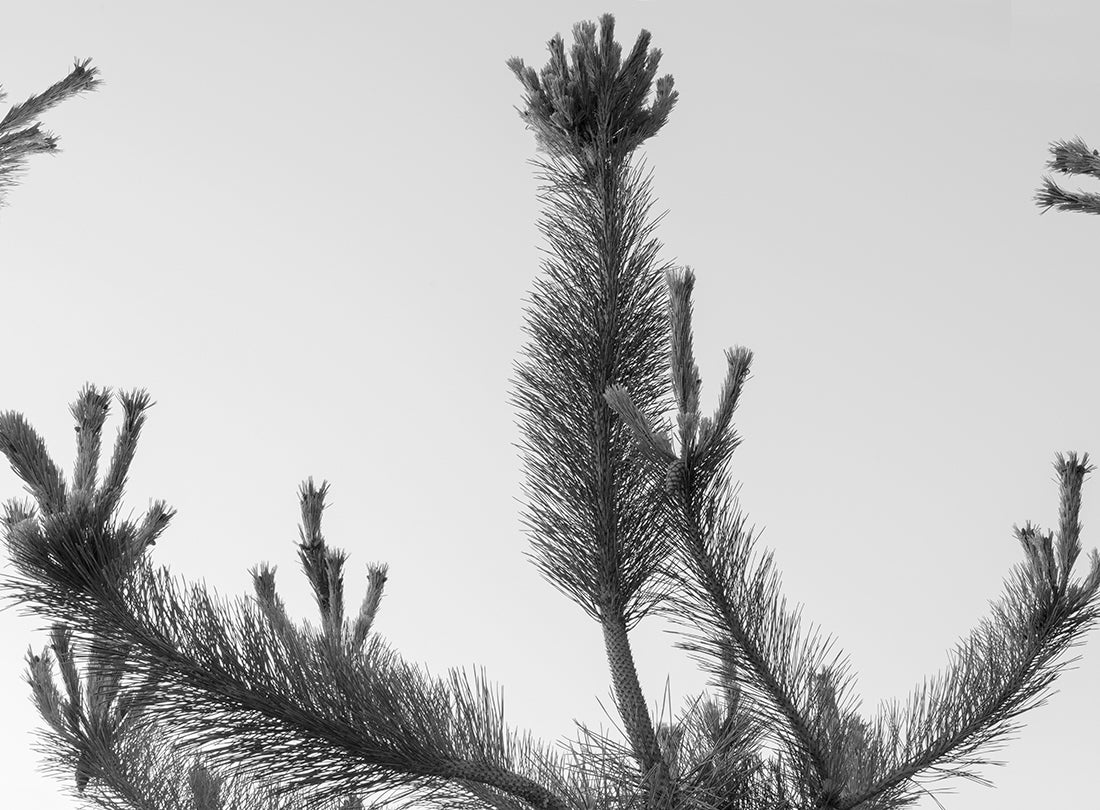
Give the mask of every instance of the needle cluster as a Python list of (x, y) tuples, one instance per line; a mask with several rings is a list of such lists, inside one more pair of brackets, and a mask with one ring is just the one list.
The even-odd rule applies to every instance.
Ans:
[[(1090, 149), (1079, 136), (1072, 139), (1053, 142), (1050, 146), (1051, 156), (1047, 163), (1047, 169), (1069, 176), (1073, 175), (1100, 178), (1100, 153), (1094, 149)], [(1069, 190), (1062, 187), (1049, 176), (1044, 176), (1035, 197), (1035, 203), (1045, 211), (1054, 208), (1058, 210), (1100, 214), (1100, 194), (1081, 190)]]
[(567, 57), (563, 38), (557, 34), (549, 41), (550, 61), (538, 72), (516, 56), (507, 62), (526, 90), (525, 104), (518, 112), (534, 133), (539, 147), (556, 158), (575, 163), (583, 179), (591, 176), (604, 160), (619, 163), (663, 127), (677, 99), (671, 74), (655, 79), (661, 56), (660, 49), (649, 49), (651, 34), (643, 29), (624, 60), (621, 45), (614, 39), (614, 16), (602, 15), (599, 30), (590, 20), (574, 25), (574, 42)]
[[(26, 159), (32, 154), (54, 152), (58, 151), (58, 137), (43, 128), (37, 119), (52, 107), (73, 96), (93, 90), (102, 82), (98, 77), (98, 69), (90, 66), (90, 60), (76, 60), (72, 70), (66, 77), (39, 94), (33, 95), (22, 103), (10, 107), (0, 122), (0, 206), (5, 203), (7, 190), (16, 183), (25, 166)], [(0, 88), (0, 104), (5, 100), (6, 94)]]

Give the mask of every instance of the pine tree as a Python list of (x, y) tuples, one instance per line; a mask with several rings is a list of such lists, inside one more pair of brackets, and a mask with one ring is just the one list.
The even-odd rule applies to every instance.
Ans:
[[(319, 806), (368, 796), (381, 804), (470, 808), (766, 810), (885, 810), (907, 806), (951, 776), (980, 780), (991, 747), (1019, 727), (1019, 715), (1041, 703), (1100, 610), (1100, 556), (1093, 550), (1085, 576), (1072, 575), (1081, 547), (1081, 489), (1091, 467), (1087, 455), (1058, 454), (1059, 526), (1046, 532), (1028, 523), (1014, 531), (1024, 551), (991, 615), (955, 649), (948, 668), (869, 718), (859, 713), (848, 662), (831, 641), (804, 629), (799, 611), (788, 607), (771, 553), (760, 551), (731, 481), (728, 461), (741, 440), (732, 422), (754, 359), (742, 346), (726, 351), (728, 370), (713, 415), (703, 416), (692, 338), (693, 271), (659, 263), (649, 176), (633, 153), (664, 126), (677, 100), (671, 76), (656, 78), (660, 56), (643, 30), (626, 56), (614, 38), (614, 19), (607, 16), (577, 25), (569, 54), (560, 35), (549, 40), (550, 62), (538, 72), (516, 57), (507, 63), (526, 91), (520, 114), (535, 133), (547, 254), (527, 311), (527, 344), (514, 378), (526, 476), (524, 520), (541, 573), (601, 626), (623, 739), (582, 727), (561, 753), (506, 725), (502, 698), (480, 672), (431, 677), (371, 633), (387, 570), (369, 566), (367, 597), (354, 620), (343, 612), (344, 552), (330, 548), (320, 530), (327, 485), (302, 484), (299, 557), (322, 615), (318, 628), (289, 620), (267, 565), (252, 569), (254, 597), (230, 603), (153, 565), (150, 551), (175, 512), (158, 501), (139, 522), (119, 518), (124, 484), (151, 401), (144, 390), (118, 394), (124, 420), (103, 479), (97, 482), (101, 436), (111, 402), (111, 391), (86, 385), (73, 405), (78, 449), (71, 486), (25, 418), (14, 411), (0, 414), (0, 446), (34, 501), (8, 504), (3, 526), (16, 574), (3, 583), (12, 599), (56, 624), (52, 637), (67, 697), (54, 684), (48, 652), (29, 658), (31, 683), (58, 763), (104, 806), (152, 807)], [(693, 653), (713, 677), (712, 691), (689, 703), (672, 723), (655, 723), (639, 683), (629, 633), (651, 614), (669, 617), (683, 629), (679, 646)], [(130, 757), (145, 735), (163, 747), (177, 786), (183, 784), (189, 756), (202, 758), (188, 778), (201, 786), (185, 801), (155, 790), (152, 766)], [(86, 661), (83, 686), (72, 662)]]
[[(7, 191), (16, 184), (28, 158), (31, 154), (58, 152), (58, 138), (42, 128), (37, 119), (48, 110), (68, 98), (94, 89), (100, 84), (97, 68), (90, 66), (90, 60), (77, 60), (70, 74), (40, 94), (32, 96), (22, 103), (10, 107), (0, 123), (0, 206), (5, 204)], [(0, 103), (5, 100), (5, 93), (0, 88)]]

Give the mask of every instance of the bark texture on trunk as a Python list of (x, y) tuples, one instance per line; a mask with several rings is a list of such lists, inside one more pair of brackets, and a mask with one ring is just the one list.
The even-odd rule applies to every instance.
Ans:
[(625, 623), (620, 617), (609, 617), (602, 622), (606, 651), (616, 699), (625, 730), (637, 760), (644, 770), (650, 773), (649, 788), (653, 795), (653, 807), (662, 808), (672, 807), (673, 802), (671, 777), (661, 752), (652, 721), (640, 685)]

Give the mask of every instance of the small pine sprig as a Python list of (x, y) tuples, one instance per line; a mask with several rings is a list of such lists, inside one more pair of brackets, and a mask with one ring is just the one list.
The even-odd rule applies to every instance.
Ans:
[(1057, 453), (1055, 466), (1059, 488), (1059, 524), (1056, 551), (1056, 563), (1059, 587), (1063, 592), (1068, 585), (1070, 573), (1081, 552), (1080, 538), (1082, 527), (1079, 517), (1081, 506), (1081, 492), (1085, 477), (1095, 470), (1095, 466), (1090, 464), (1088, 454), (1084, 454), (1079, 458), (1075, 452), (1065, 455)]
[(673, 450), (669, 432), (657, 429), (652, 418), (643, 414), (622, 385), (610, 385), (604, 392), (604, 399), (629, 428), (643, 456), (666, 466), (665, 491), (676, 488), (689, 463), (695, 475), (703, 475), (709, 480), (727, 461), (741, 440), (731, 426), (731, 421), (750, 373), (753, 355), (749, 349), (739, 346), (726, 350), (727, 372), (719, 398), (718, 406), (712, 417), (701, 417), (699, 411), (702, 382), (692, 349), (691, 296), (696, 277), (690, 267), (680, 269), (666, 268), (665, 281), (668, 289), (669, 373), (677, 409), (677, 422), (680, 429), (678, 450)]
[[(68, 487), (64, 475), (50, 457), (43, 440), (18, 412), (0, 412), (0, 449), (37, 503), (37, 520), (21, 519), (10, 526), (6, 536), (11, 553), (49, 568), (70, 583), (81, 587), (103, 578), (107, 571), (116, 588), (144, 552), (168, 526), (175, 512), (162, 501), (154, 502), (139, 525), (128, 520), (115, 522), (121, 493), (147, 409), (152, 405), (148, 393), (141, 389), (117, 395), (124, 408), (124, 418), (102, 483), (96, 487), (101, 432), (108, 413), (111, 389), (85, 385), (70, 408), (76, 422), (77, 456), (72, 490)], [(13, 521), (19, 509), (9, 507), (6, 518)]]
[(352, 646), (357, 649), (361, 648), (371, 630), (378, 611), (384, 588), (388, 575), (388, 565), (381, 563), (368, 564), (368, 587), (359, 611), (352, 628)]
[[(298, 554), (302, 569), (312, 588), (319, 611), (323, 638), (335, 646), (350, 645), (351, 651), (362, 651), (377, 615), (388, 574), (388, 565), (373, 562), (367, 566), (367, 590), (358, 613), (350, 624), (345, 620), (343, 568), (348, 556), (345, 551), (328, 547), (321, 529), (322, 518), (330, 485), (324, 480), (319, 488), (310, 476), (299, 488), (299, 498), (302, 521), (299, 530)], [(275, 591), (275, 568), (264, 563), (251, 569), (256, 601), (274, 628), (289, 640), (302, 643), (309, 632), (297, 629), (287, 617), (284, 603)]]
[[(1100, 179), (1100, 151), (1089, 148), (1083, 139), (1076, 137), (1068, 140), (1056, 141), (1050, 144), (1051, 157), (1046, 164), (1048, 169), (1066, 175), (1088, 176)], [(1045, 212), (1052, 208), (1065, 211), (1100, 214), (1100, 193), (1077, 190), (1073, 191), (1064, 189), (1049, 176), (1043, 176), (1040, 187), (1036, 193), (1034, 201)]]
[[(22, 103), (12, 106), (0, 121), (0, 207), (6, 203), (6, 191), (17, 182), (28, 157), (33, 154), (54, 152), (58, 151), (58, 138), (53, 134), (44, 130), (36, 119), (53, 107), (65, 100), (79, 94), (92, 91), (101, 85), (97, 68), (90, 66), (90, 59), (77, 60), (68, 76), (41, 93), (30, 97)], [(5, 99), (5, 94), (0, 90), (0, 103)]]

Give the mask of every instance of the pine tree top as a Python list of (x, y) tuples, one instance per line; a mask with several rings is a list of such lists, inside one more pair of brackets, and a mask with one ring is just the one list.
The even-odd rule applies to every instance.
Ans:
[(648, 102), (662, 53), (659, 49), (649, 49), (651, 34), (643, 28), (625, 60), (621, 59), (622, 47), (614, 38), (614, 16), (605, 13), (600, 19), (598, 38), (596, 24), (590, 21), (578, 22), (573, 28), (574, 43), (567, 57), (563, 38), (557, 33), (548, 43), (550, 61), (538, 72), (516, 56), (506, 62), (523, 84), (527, 94), (520, 115), (535, 133), (539, 148), (553, 155), (572, 158), (582, 166), (593, 166), (601, 156), (615, 163), (620, 162), (663, 127), (678, 97), (670, 74), (656, 80), (656, 91), (652, 102)]

